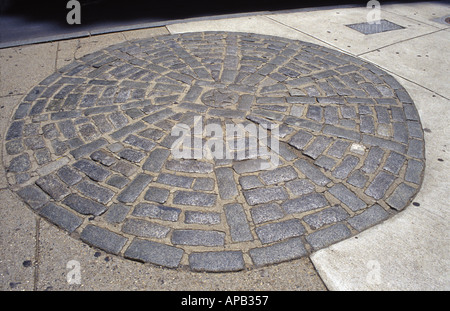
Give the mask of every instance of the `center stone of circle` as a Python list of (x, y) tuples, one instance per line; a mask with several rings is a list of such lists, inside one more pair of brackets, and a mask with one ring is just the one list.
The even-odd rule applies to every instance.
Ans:
[(222, 108), (226, 107), (233, 106), (238, 102), (239, 96), (235, 93), (231, 91), (229, 91), (225, 89), (213, 89), (206, 92), (202, 95), (201, 100), (205, 105), (215, 108)]

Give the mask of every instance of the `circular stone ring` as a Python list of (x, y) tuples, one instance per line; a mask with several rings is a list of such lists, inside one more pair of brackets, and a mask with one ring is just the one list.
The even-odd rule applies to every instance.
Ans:
[(130, 259), (172, 268), (187, 267), (195, 271), (235, 271), (295, 259), (349, 237), (386, 219), (407, 206), (420, 188), (425, 164), (423, 132), (418, 113), (408, 93), (393, 77), (370, 63), (328, 48), (304, 42), (257, 34), (222, 32), (203, 32), (161, 36), (117, 44), (80, 58), (46, 78), (25, 96), (12, 117), (4, 141), (4, 159), (10, 188), (37, 214), (93, 247)]

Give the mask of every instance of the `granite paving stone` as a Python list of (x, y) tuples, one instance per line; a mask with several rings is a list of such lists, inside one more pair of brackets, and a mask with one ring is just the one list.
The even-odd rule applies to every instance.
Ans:
[(300, 238), (292, 238), (285, 241), (280, 242), (267, 246), (256, 248), (250, 249), (249, 253), (253, 261), (256, 266), (261, 266), (265, 265), (278, 263), (302, 257), (308, 254)]
[(282, 221), (274, 223), (265, 224), (260, 226), (255, 229), (256, 233), (263, 244), (266, 244), (286, 239), (292, 237), (300, 236), (305, 232), (305, 228), (298, 219), (292, 219), (290, 220)]
[[(45, 78), (20, 99), (5, 126), (3, 155), (6, 185), (39, 216), (95, 248), (133, 260), (173, 268), (185, 265), (193, 271), (218, 272), (237, 271), (307, 256), (310, 252), (335, 243), (403, 211), (420, 189), (425, 166), (425, 138), (419, 112), (404, 87), (390, 75), (366, 61), (323, 46), (285, 38), (256, 34), (211, 31), (158, 36), (124, 41), (85, 56), (81, 55)], [(241, 125), (245, 127), (244, 136), (235, 129)], [(182, 157), (177, 151), (186, 150)]]
[(226, 218), (230, 231), (232, 241), (237, 242), (249, 241), (253, 240), (253, 239), (245, 212), (241, 204), (226, 204), (224, 208)]
[(70, 233), (72, 232), (82, 224), (83, 220), (82, 218), (78, 216), (64, 208), (60, 206), (50, 202), (41, 209), (40, 208), (39, 215), (40, 215), (56, 225)]
[(127, 238), (106, 229), (93, 225), (87, 225), (81, 233), (80, 239), (91, 245), (99, 248), (109, 253), (118, 254), (123, 247), (127, 243)]

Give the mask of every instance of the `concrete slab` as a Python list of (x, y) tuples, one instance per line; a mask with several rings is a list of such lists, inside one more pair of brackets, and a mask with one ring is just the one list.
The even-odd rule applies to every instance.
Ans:
[(381, 18), (402, 26), (404, 29), (397, 30), (368, 35), (363, 34), (346, 26), (349, 24), (367, 22), (367, 15), (370, 11), (364, 7), (360, 8), (355, 8), (335, 9), (331, 10), (268, 15), (269, 18), (282, 24), (293, 28), (305, 34), (312, 36), (317, 39), (334, 47), (352, 54), (357, 55), (372, 51), (391, 44), (436, 31), (438, 28), (388, 12), (382, 12)]
[(19, 202), (18, 198), (9, 190), (0, 190), (0, 201), (1, 202), (0, 215), (0, 290), (4, 291), (9, 290), (24, 290), (29, 291), (34, 289), (36, 273), (36, 244), (37, 236), (36, 225), (39, 220), (34, 215), (23, 203)]
[(408, 40), (399, 42), (391, 45), (363, 55), (360, 57), (385, 68), (389, 68), (388, 70), (404, 78), (417, 83), (447, 98), (450, 98), (450, 86), (447, 79), (437, 78), (437, 73), (444, 75), (450, 71), (450, 32), (448, 28)]
[(55, 60), (57, 47), (57, 43), (47, 43), (43, 44), (17, 47), (12, 49), (4, 49), (0, 50), (0, 97), (7, 96), (25, 94), (33, 87), (42, 80), (55, 71)]
[(168, 30), (172, 33), (180, 33), (202, 31), (222, 31), (245, 32), (249, 32), (268, 35), (278, 36), (286, 38), (300, 40), (317, 44), (328, 45), (306, 34), (300, 32), (288, 26), (283, 25), (267, 17), (268, 15), (262, 16), (249, 16), (226, 19), (215, 20), (204, 20), (167, 25)]
[(425, 2), (402, 4), (385, 4), (380, 7), (382, 11), (393, 13), (414, 20), (442, 29), (450, 27), (450, 24), (446, 25), (436, 20), (442, 17), (450, 14), (450, 7), (442, 1), (440, 2), (435, 1), (431, 2)]

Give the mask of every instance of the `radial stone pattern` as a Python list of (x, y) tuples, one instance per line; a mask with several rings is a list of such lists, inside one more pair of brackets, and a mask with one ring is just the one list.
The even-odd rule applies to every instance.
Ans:
[[(349, 237), (387, 218), (408, 205), (420, 187), (425, 164), (423, 132), (415, 106), (406, 91), (393, 77), (369, 63), (333, 50), (309, 43), (268, 36), (245, 33), (206, 32), (163, 36), (118, 44), (85, 56), (62, 68), (44, 80), (26, 95), (13, 116), (4, 140), (5, 165), (10, 186), (27, 205), (39, 215), (93, 247), (131, 259), (172, 268), (185, 266), (196, 271), (233, 271), (295, 259)], [(238, 152), (238, 140), (250, 141), (251, 133), (219, 141), (227, 144), (231, 156), (220, 156), (197, 152), (195, 142), (188, 151), (196, 158), (175, 156), (173, 144), (184, 145), (180, 131), (171, 131), (181, 124), (199, 137), (201, 152), (213, 135), (207, 125), (214, 124), (225, 133), (228, 125), (254, 125), (267, 131), (266, 148), (258, 148), (256, 157), (247, 143), (243, 154)]]

